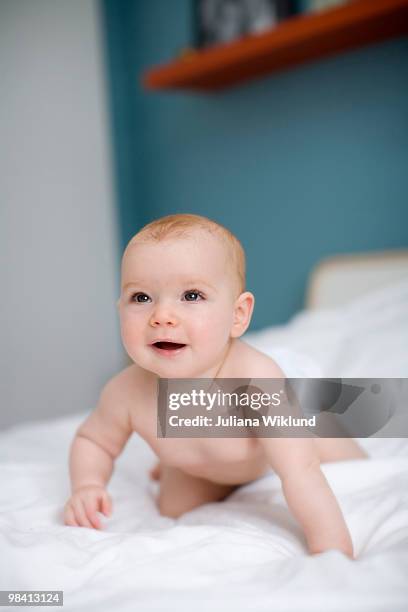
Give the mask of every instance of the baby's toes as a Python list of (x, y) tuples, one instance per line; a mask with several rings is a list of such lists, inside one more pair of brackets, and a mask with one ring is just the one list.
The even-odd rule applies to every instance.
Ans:
[(152, 480), (159, 480), (161, 472), (160, 463), (158, 463), (149, 471), (149, 475)]

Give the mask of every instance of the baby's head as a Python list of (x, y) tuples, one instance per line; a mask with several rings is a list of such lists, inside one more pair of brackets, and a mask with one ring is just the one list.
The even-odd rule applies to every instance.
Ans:
[(213, 377), (223, 361), (233, 338), (237, 338), (245, 332), (250, 322), (254, 303), (254, 296), (245, 290), (245, 254), (239, 241), (231, 232), (216, 222), (198, 215), (181, 214), (164, 217), (148, 224), (133, 237), (126, 248), (123, 256), (121, 294), (119, 304), (123, 344), (132, 360), (143, 368), (163, 377), (173, 378)]

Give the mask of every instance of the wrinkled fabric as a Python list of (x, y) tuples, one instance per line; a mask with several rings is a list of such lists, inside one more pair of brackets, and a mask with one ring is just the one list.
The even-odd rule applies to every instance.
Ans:
[[(358, 439), (371, 458), (323, 464), (322, 469), (339, 502), (351, 534), (357, 559), (353, 561), (334, 549), (311, 557), (307, 552), (303, 534), (288, 510), (278, 477), (273, 473), (237, 490), (224, 502), (207, 504), (175, 520), (160, 516), (155, 505), (158, 483), (149, 481), (147, 471), (154, 463), (154, 454), (141, 438), (133, 436), (117, 461), (108, 489), (113, 498), (114, 512), (110, 519), (102, 518), (104, 530), (68, 527), (62, 524), (62, 508), (69, 495), (68, 453), (73, 434), (85, 415), (77, 414), (68, 418), (20, 425), (0, 433), (0, 590), (64, 590), (64, 609), (90, 612), (200, 610), (305, 612), (310, 611), (406, 612), (408, 605), (408, 440), (402, 439), (374, 438)], [(360, 300), (340, 310), (302, 313), (287, 325), (250, 335), (247, 340), (275, 357), (288, 376), (407, 377), (408, 359), (408, 282)]]

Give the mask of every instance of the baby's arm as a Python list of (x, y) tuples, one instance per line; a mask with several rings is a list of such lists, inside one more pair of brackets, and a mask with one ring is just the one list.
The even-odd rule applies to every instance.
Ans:
[(120, 382), (117, 376), (106, 385), (101, 394), (97, 407), (78, 429), (70, 449), (70, 471), (72, 494), (65, 507), (64, 517), (65, 524), (100, 528), (100, 523), (95, 511), (99, 510), (108, 515), (111, 509), (111, 501), (105, 489), (113, 471), (114, 461), (121, 452), (132, 432), (128, 407), (124, 390), (120, 388)]
[(353, 547), (351, 538), (342, 513), (334, 494), (320, 468), (320, 461), (312, 438), (264, 438), (260, 440), (263, 445), (271, 466), (281, 479), (284, 494), (290, 510), (303, 528), (310, 554), (320, 553), (330, 549), (338, 549), (353, 559)]

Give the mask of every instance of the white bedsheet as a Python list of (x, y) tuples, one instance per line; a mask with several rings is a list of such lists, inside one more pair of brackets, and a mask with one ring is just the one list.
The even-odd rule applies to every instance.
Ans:
[[(335, 550), (311, 557), (307, 553), (302, 534), (289, 513), (278, 480), (274, 474), (239, 489), (224, 503), (208, 504), (175, 520), (159, 516), (154, 501), (157, 485), (148, 481), (147, 470), (154, 462), (153, 453), (142, 440), (133, 437), (118, 460), (109, 488), (114, 501), (114, 513), (103, 531), (63, 526), (60, 512), (69, 492), (67, 456), (73, 433), (85, 415), (79, 414), (68, 418), (15, 427), (0, 433), (0, 589), (45, 589), (64, 590), (64, 609), (81, 611), (222, 610), (330, 611), (335, 610), (405, 612), (408, 608), (408, 441), (403, 439), (359, 439), (371, 459), (324, 464), (322, 468), (339, 501), (349, 527), (358, 559), (353, 562)], [(302, 313), (288, 325), (248, 336), (248, 341), (277, 356), (288, 376), (318, 375), (351, 377), (388, 376), (408, 377), (408, 282), (367, 297), (340, 311)], [(302, 354), (309, 358), (308, 363), (298, 356)]]

